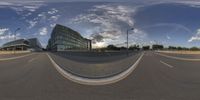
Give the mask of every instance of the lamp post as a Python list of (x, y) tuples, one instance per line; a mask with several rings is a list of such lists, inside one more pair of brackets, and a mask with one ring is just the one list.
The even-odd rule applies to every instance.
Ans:
[(129, 44), (128, 42), (129, 40), (128, 41), (129, 37), (128, 39), (129, 33), (128, 32), (132, 30), (134, 30), (134, 28), (129, 28), (131, 29), (127, 29), (127, 57), (129, 54)]
[[(17, 28), (14, 32), (14, 41), (16, 41), (16, 35), (17, 31), (21, 30), (19, 29), (21, 28)], [(15, 55), (16, 47), (16, 46), (14, 46), (14, 53)]]

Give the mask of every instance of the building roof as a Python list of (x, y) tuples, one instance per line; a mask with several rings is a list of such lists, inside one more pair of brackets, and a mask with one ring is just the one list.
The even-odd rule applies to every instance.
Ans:
[(37, 38), (32, 38), (28, 39), (20, 39), (8, 42), (2, 45), (2, 47), (0, 47), (1, 49), (4, 48), (12, 47), (17, 46), (26, 46), (32, 48), (36, 50), (41, 50), (42, 48), (41, 44), (40, 43)]
[(82, 37), (79, 32), (76, 31), (68, 27), (58, 24), (55, 24), (57, 25), (53, 28), (56, 29), (63, 29), (69, 31), (71, 31), (71, 33), (78, 35), (81, 37)]
[(3, 44), (2, 48), (5, 47), (15, 46), (22, 45), (27, 45), (28, 46), (29, 45), (29, 41), (25, 39), (19, 39), (17, 40), (8, 42), (4, 44)]

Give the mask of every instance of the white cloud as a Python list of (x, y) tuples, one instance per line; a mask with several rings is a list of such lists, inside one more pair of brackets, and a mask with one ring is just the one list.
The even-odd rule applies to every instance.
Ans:
[(26, 17), (32, 15), (32, 13), (28, 12), (30, 13), (25, 14), (24, 16)]
[(20, 14), (20, 12), (24, 11), (28, 11), (33, 12), (40, 8), (41, 6), (45, 5), (44, 2), (38, 1), (22, 1), (24, 2), (20, 1), (8, 1), (10, 2), (6, 1), (0, 1), (0, 7), (9, 7), (14, 10), (19, 14)]
[[(95, 8), (88, 10), (88, 14), (81, 14), (76, 17), (73, 19), (72, 20), (73, 23), (89, 23), (94, 26), (93, 27), (89, 32), (92, 33), (90, 37), (92, 39), (93, 39), (94, 44), (100, 42), (115, 40), (119, 39), (120, 37), (124, 37), (124, 33), (126, 33), (126, 29), (129, 27), (133, 27), (134, 25), (134, 21), (133, 17), (137, 8), (133, 7), (126, 6), (120, 5), (113, 5), (107, 4), (109, 5), (98, 5), (93, 7)], [(137, 33), (145, 33), (141, 31), (143, 30), (135, 29), (134, 35), (136, 36), (135, 38), (140, 37), (137, 35), (142, 35)]]
[(54, 14), (58, 12), (58, 10), (54, 8), (53, 8), (51, 10), (46, 13), (53, 15), (51, 14)]
[(44, 12), (39, 14), (38, 13), (38, 17), (42, 17), (46, 15), (45, 14)]
[(169, 41), (171, 38), (171, 37), (167, 35), (166, 37)]
[(200, 29), (197, 29), (197, 32), (194, 37), (193, 35), (188, 41), (188, 42), (199, 41), (200, 41)]
[(27, 9), (32, 12), (36, 11), (40, 6), (33, 5), (30, 5), (22, 7), (26, 9)]
[(48, 29), (45, 27), (39, 29), (39, 34), (43, 36), (48, 34)]
[(6, 35), (0, 36), (0, 40), (13, 39), (17, 36), (13, 35), (14, 34), (8, 34)]
[(39, 22), (35, 21), (27, 21), (29, 24), (30, 25), (29, 28), (32, 28)]
[(18, 33), (16, 35), (12, 34), (10, 30), (8, 29), (10, 28), (1, 28), (0, 31), (0, 40), (7, 40), (14, 39), (16, 37), (17, 38), (19, 36), (21, 35)]
[(6, 31), (10, 30), (7, 28), (0, 28), (0, 35), (4, 35)]
[(0, 1), (0, 6), (8, 6), (13, 5), (13, 3), (2, 1)]
[(50, 24), (51, 29), (52, 28), (56, 26), (56, 24), (54, 23), (52, 24)]
[(56, 16), (51, 16), (49, 20), (56, 21), (59, 19), (60, 15), (54, 15)]
[[(59, 11), (57, 9), (53, 8), (51, 10), (47, 12), (43, 12), (39, 13), (36, 17), (31, 20), (27, 20), (26, 22), (30, 25), (29, 28), (33, 28), (35, 26), (39, 24), (42, 25), (48, 23), (50, 24), (50, 27), (53, 27), (56, 22), (60, 17), (62, 15), (57, 15), (55, 14)], [(29, 15), (32, 13), (28, 14)]]

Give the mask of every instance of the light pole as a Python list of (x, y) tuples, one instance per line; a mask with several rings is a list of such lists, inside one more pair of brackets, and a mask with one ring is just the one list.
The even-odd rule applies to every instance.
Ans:
[[(17, 28), (14, 32), (14, 41), (16, 41), (16, 35), (17, 31), (21, 30), (19, 29), (21, 28)], [(14, 46), (14, 53), (15, 55), (16, 47), (16, 46)]]
[(134, 30), (134, 28), (130, 28), (132, 29), (127, 29), (127, 57), (129, 55), (129, 51), (128, 48), (129, 50), (129, 45), (128, 41), (129, 37), (128, 39), (129, 33), (128, 32), (132, 30)]

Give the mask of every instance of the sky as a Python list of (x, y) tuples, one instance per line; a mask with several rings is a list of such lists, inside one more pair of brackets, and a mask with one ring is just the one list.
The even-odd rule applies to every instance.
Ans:
[[(124, 0), (123, 2), (120, 0), (67, 0), (69, 1), (61, 0), (42, 0), (38, 1), (26, 0), (0, 0), (0, 45), (13, 40), (16, 38), (18, 39), (25, 38), (31, 38), (35, 37), (39, 39), (43, 47), (46, 47), (51, 34), (52, 30), (56, 24), (60, 24), (68, 27), (80, 33), (83, 37), (91, 39), (93, 44), (92, 44), (94, 48), (103, 47), (112, 44), (119, 46), (125, 46), (126, 40), (126, 33), (129, 29), (129, 40), (130, 45), (138, 44), (140, 45), (144, 45), (161, 44), (167, 46), (171, 45), (174, 46), (180, 46), (191, 47), (196, 46), (200, 47), (200, 1), (196, 0)], [(15, 31), (18, 27), (21, 29), (17, 31), (15, 36)], [(135, 30), (130, 30), (132, 27)]]

